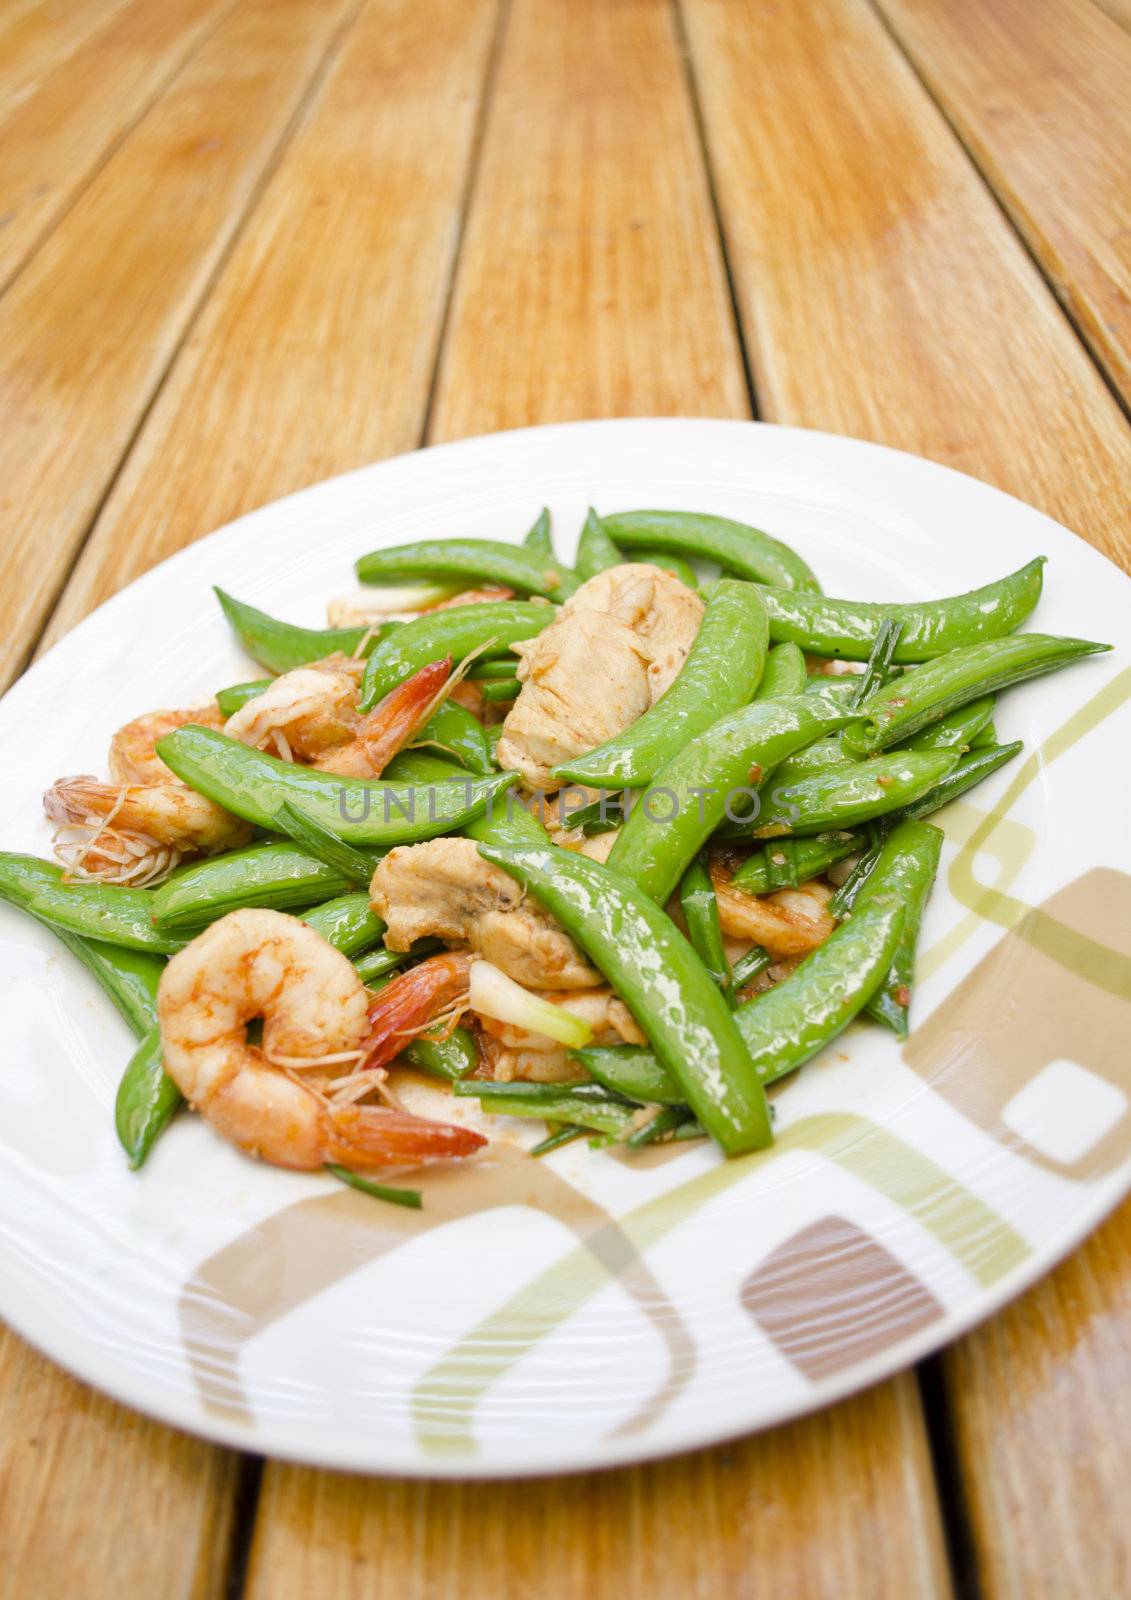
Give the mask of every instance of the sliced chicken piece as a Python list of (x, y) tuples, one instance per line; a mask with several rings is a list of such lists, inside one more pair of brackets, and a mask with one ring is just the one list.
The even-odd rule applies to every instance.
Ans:
[(386, 924), (385, 945), (393, 951), (407, 950), (419, 937), (436, 936), (453, 946), (469, 948), (528, 988), (556, 991), (598, 987), (603, 980), (560, 926), (536, 903), (525, 898), (523, 890), (512, 878), (480, 857), (474, 841), (460, 838), (444, 838), (394, 849), (377, 865), (370, 887), (370, 904)]
[(678, 674), (696, 637), (705, 608), (702, 599), (672, 574), (651, 564), (628, 562), (608, 569), (587, 580), (562, 607), (561, 617), (566, 620), (583, 609), (601, 612), (626, 625), (647, 647), (650, 659), (649, 680), (651, 703), (655, 703)]
[(760, 945), (775, 957), (801, 956), (818, 947), (834, 930), (836, 923), (826, 909), (833, 891), (819, 880), (812, 880), (794, 889), (784, 889), (765, 896), (754, 896), (732, 887), (727, 876), (715, 868), (712, 873), (722, 930), (728, 937), (750, 940)]
[[(564, 1046), (545, 1036), (482, 1017), (480, 1024), (487, 1038), (487, 1055), (495, 1081), (563, 1082), (577, 1079), (583, 1072)], [(624, 1003), (608, 987), (596, 990), (542, 995), (590, 1024), (596, 1043), (612, 1045), (624, 1043), (643, 1045), (648, 1042)]]
[(649, 651), (630, 627), (599, 611), (581, 610), (561, 616), (540, 634), (513, 647), (520, 658), (517, 674), (522, 687), (507, 716), (495, 756), (503, 769), (518, 771), (529, 788), (544, 791), (558, 787), (550, 772), (555, 765), (590, 750), (630, 726), (650, 706)]

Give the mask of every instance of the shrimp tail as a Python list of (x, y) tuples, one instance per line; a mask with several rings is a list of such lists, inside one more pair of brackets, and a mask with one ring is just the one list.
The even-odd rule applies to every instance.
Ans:
[(453, 660), (450, 655), (441, 660), (430, 663), (388, 693), (363, 719), (358, 729), (357, 737), (364, 749), (375, 776), (379, 776), (392, 759), (427, 721), (444, 698)]
[(450, 952), (429, 958), (400, 976), (380, 991), (369, 1011), (370, 1033), (363, 1046), (361, 1069), (380, 1067), (392, 1060), (410, 1040), (425, 1031), (431, 1022), (467, 1002), (471, 959), (470, 954)]
[(324, 1152), (326, 1161), (352, 1168), (415, 1165), (423, 1162), (468, 1156), (487, 1143), (485, 1137), (471, 1128), (428, 1120), (390, 1106), (352, 1106), (331, 1107), (328, 1112), (330, 1128)]

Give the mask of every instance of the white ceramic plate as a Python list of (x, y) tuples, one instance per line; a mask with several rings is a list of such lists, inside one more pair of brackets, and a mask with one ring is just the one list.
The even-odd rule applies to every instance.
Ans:
[[(425, 1475), (500, 1475), (605, 1466), (706, 1443), (800, 1414), (894, 1371), (960, 1333), (1027, 1285), (1081, 1239), (1127, 1190), (1131, 1161), (1128, 971), (1131, 959), (1131, 838), (1125, 822), (1131, 676), (1121, 650), (1011, 692), (999, 705), (1000, 736), (1026, 740), (1026, 754), (942, 816), (948, 843), (924, 930), (914, 1035), (903, 1050), (879, 1027), (856, 1027), (777, 1095), (778, 1141), (769, 1154), (725, 1164), (704, 1146), (634, 1167), (578, 1143), (537, 1164), (504, 1143), (471, 1175), (431, 1182), (421, 1216), (377, 1204), (324, 1178), (272, 1170), (244, 1159), (188, 1114), (171, 1125), (141, 1175), (128, 1172), (112, 1131), (112, 1097), (132, 1040), (107, 999), (43, 929), (0, 907), (0, 991), (7, 1049), (0, 1079), (0, 1313), (49, 1355), (126, 1403), (230, 1445), (339, 1467)], [(251, 672), (214, 604), (213, 582), (283, 617), (318, 625), (326, 599), (351, 586), (353, 557), (378, 544), (457, 533), (519, 539), (543, 502), (552, 507), (560, 552), (568, 558), (586, 505), (698, 507), (756, 523), (796, 544), (832, 594), (894, 599), (944, 595), (978, 585), (1046, 552), (1046, 593), (1031, 626), (1122, 642), (1131, 586), (1086, 544), (1022, 503), (937, 465), (843, 438), (746, 423), (665, 420), (553, 426), (450, 445), (360, 470), (253, 513), (174, 557), (104, 605), (31, 670), (0, 705), (0, 744), (10, 759), (0, 807), (0, 845), (48, 853), (39, 794), (61, 772), (104, 771), (109, 733), (143, 709), (192, 703)]]

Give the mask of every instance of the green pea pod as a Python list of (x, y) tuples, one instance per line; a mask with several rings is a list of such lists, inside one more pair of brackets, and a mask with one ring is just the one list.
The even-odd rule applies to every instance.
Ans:
[(987, 695), (958, 708), (918, 732), (902, 743), (898, 748), (919, 749), (951, 749), (962, 751), (972, 748), (992, 722), (995, 706), (994, 695)]
[(231, 717), (246, 704), (260, 695), (271, 685), (274, 679), (266, 678), (231, 685), (216, 692), (215, 699), (218, 708), (225, 719)]
[(623, 563), (624, 557), (609, 537), (600, 518), (594, 509), (590, 507), (581, 531), (575, 561), (577, 576), (584, 581), (605, 570)]
[(522, 883), (574, 938), (628, 1006), (661, 1061), (680, 1084), (698, 1119), (730, 1156), (770, 1144), (772, 1137), (768, 1108), (759, 1085), (753, 1077), (729, 1007), (689, 944), (665, 913), (617, 871), (573, 852), (547, 847), (510, 849), (480, 844), (480, 854)]
[(1018, 755), (1024, 746), (1021, 740), (1002, 746), (978, 747), (961, 756), (955, 768), (935, 787), (915, 801), (901, 808), (898, 817), (919, 818), (933, 813), (986, 779)]
[(378, 942), (384, 935), (385, 923), (371, 910), (367, 894), (358, 892), (344, 895), (328, 901), (304, 913), (302, 919), (345, 956), (354, 957)]
[(786, 759), (773, 773), (774, 787), (787, 785), (818, 772), (824, 772), (853, 765), (859, 759), (845, 749), (839, 733), (815, 741)]
[(355, 959), (353, 964), (359, 978), (366, 987), (379, 991), (399, 967), (437, 953), (445, 947), (439, 939), (425, 938), (416, 941), (409, 951), (392, 951), (383, 946), (369, 951)]
[(435, 748), (449, 755), (468, 771), (481, 775), (488, 775), (494, 771), (484, 726), (471, 711), (450, 699), (443, 702), (413, 738), (412, 747), (426, 746)]
[(764, 895), (785, 887), (794, 887), (825, 872), (829, 867), (860, 851), (863, 843), (855, 833), (842, 831), (831, 835), (784, 839), (752, 854), (737, 870), (731, 880), (731, 887), (753, 895)]
[(568, 1086), (524, 1083), (497, 1083), (479, 1080), (454, 1084), (455, 1097), (478, 1099), (484, 1110), (491, 1113), (569, 1122), (616, 1137), (626, 1136), (635, 1125), (637, 1114), (636, 1107), (608, 1096), (595, 1085)]
[(143, 1037), (130, 1060), (120, 1081), (115, 1102), (115, 1127), (120, 1142), (127, 1155), (131, 1169), (136, 1170), (141, 1167), (157, 1139), (181, 1104), (184, 1096), (164, 1071), (160, 1030), (155, 1024)]
[(793, 641), (809, 654), (863, 661), (869, 658), (879, 625), (887, 618), (902, 625), (893, 660), (899, 664), (925, 661), (959, 647), (1008, 635), (1029, 617), (1041, 594), (1043, 556), (997, 582), (967, 593), (934, 601), (907, 604), (860, 602), (770, 588), (764, 593), (769, 619), (769, 634), (774, 642)]
[(288, 763), (229, 738), (220, 732), (187, 724), (157, 741), (157, 754), (183, 782), (254, 825), (270, 829), (286, 801), (353, 845), (391, 846), (447, 834), (484, 811), (488, 804), (517, 781), (517, 773), (504, 773), (489, 777), (462, 777), (418, 789), (343, 777)]
[(481, 686), (482, 697), (487, 703), (508, 702), (517, 698), (521, 687), (518, 678), (513, 677), (485, 682)]
[(180, 948), (184, 941), (158, 931), (151, 920), (155, 891), (103, 884), (65, 882), (62, 869), (54, 863), (29, 855), (0, 851), (0, 896), (55, 929), (112, 945), (164, 955)]
[(497, 723), (485, 727), (485, 736), (493, 768), (498, 768), (497, 753), (497, 748), (503, 734), (503, 723)]
[[(828, 1045), (868, 1003), (890, 968), (902, 934), (904, 911), (890, 892), (842, 924), (783, 981), (752, 1000), (739, 1005), (731, 1015), (747, 1049), (758, 1079), (766, 1087), (786, 1076)], [(588, 1048), (576, 1054), (595, 1076), (627, 1094), (634, 1081), (644, 1093), (637, 1097), (651, 1103), (674, 1104), (684, 1099), (678, 1080), (653, 1051), (621, 1046), (613, 1063), (608, 1052)]]
[(937, 787), (955, 769), (960, 758), (954, 751), (937, 751), (894, 751), (853, 766), (816, 774), (784, 787), (772, 782), (768, 793), (761, 796), (757, 814), (744, 829), (756, 839), (847, 829), (904, 808)]
[(552, 526), (551, 513), (547, 507), (543, 507), (538, 517), (525, 536), (523, 542), (523, 548), (531, 552), (539, 559), (555, 560), (552, 538)]
[(588, 753), (554, 768), (554, 777), (587, 786), (609, 788), (644, 787), (679, 749), (728, 711), (747, 705), (758, 685), (766, 657), (766, 620), (760, 592), (754, 585), (725, 580), (717, 585), (707, 606), (693, 646), (677, 678), (655, 704), (626, 731)]
[(1021, 633), (1008, 638), (992, 639), (958, 648), (906, 674), (876, 692), (859, 708), (861, 721), (844, 735), (845, 748), (858, 753), (880, 750), (904, 740), (969, 701), (1057, 669), (1089, 655), (1111, 649), (1109, 645), (1080, 639)]
[(611, 1091), (641, 1104), (675, 1106), (684, 1104), (683, 1090), (650, 1050), (633, 1046), (588, 1046), (570, 1053), (587, 1070), (595, 1081)]
[(791, 753), (832, 726), (842, 726), (851, 718), (851, 712), (831, 711), (819, 701), (802, 696), (790, 701), (755, 702), (741, 707), (689, 741), (657, 774), (653, 785), (638, 802), (618, 834), (608, 859), (609, 865), (632, 880), (646, 895), (662, 904), (674, 890), (689, 863), (725, 816), (734, 818), (739, 798), (754, 797), (762, 773), (775, 767)]
[(941, 830), (923, 821), (903, 820), (888, 835), (853, 904), (852, 921), (863, 915), (864, 909), (887, 895), (903, 908), (904, 915), (901, 933), (886, 975), (866, 1005), (869, 1013), (890, 1026), (899, 1038), (906, 1038), (917, 945), (922, 918), (936, 875), (943, 839)]
[(444, 578), (500, 584), (522, 593), (564, 600), (578, 587), (578, 578), (569, 568), (525, 548), (500, 541), (460, 538), (441, 540), (429, 540), (373, 551), (355, 562), (356, 577), (364, 584), (416, 578)]
[(789, 698), (804, 693), (809, 685), (804, 653), (797, 645), (787, 642), (773, 646), (767, 654), (765, 667), (756, 698), (762, 700)]
[(513, 644), (534, 636), (555, 619), (556, 609), (544, 601), (496, 601), (471, 604), (427, 613), (403, 625), (395, 635), (382, 641), (369, 657), (358, 700), (362, 712), (371, 709), (383, 696), (423, 667), (450, 655), (457, 663), (474, 652), (497, 656), (505, 655)]
[(709, 973), (722, 991), (729, 996), (730, 971), (725, 952), (716, 893), (708, 872), (701, 860), (694, 860), (684, 872), (679, 889), (681, 907), (687, 927), (689, 940)]
[(426, 1073), (454, 1082), (468, 1077), (479, 1066), (479, 1053), (473, 1036), (464, 1028), (456, 1027), (445, 1038), (422, 1036), (414, 1040), (400, 1053), (398, 1060)]
[(390, 622), (373, 631), (362, 626), (336, 629), (308, 629), (281, 621), (233, 597), (218, 587), (213, 589), (227, 618), (242, 646), (253, 659), (273, 673), (281, 674), (338, 652), (351, 656), (360, 649), (367, 653), (380, 641), (396, 630), (401, 624)]
[(167, 934), (189, 937), (220, 916), (240, 907), (266, 907), (282, 911), (293, 911), (325, 901), (354, 887), (356, 880), (331, 867), (305, 847), (291, 842), (260, 844), (188, 864), (172, 875), (152, 896), (152, 917), (156, 927)]
[(998, 741), (996, 729), (992, 718), (982, 730), (970, 740), (971, 749), (981, 748), (996, 745)]
[(344, 841), (334, 832), (296, 808), (291, 802), (284, 802), (276, 816), (276, 831), (289, 838), (303, 850), (314, 856), (342, 878), (346, 886), (356, 888), (369, 883), (375, 866), (374, 853), (366, 854)]
[(653, 548), (674, 551), (687, 557), (712, 560), (739, 577), (790, 590), (820, 593), (820, 584), (805, 561), (787, 545), (754, 527), (722, 517), (690, 512), (655, 510), (640, 510), (604, 515), (605, 528), (616, 545), (626, 549)]
[(658, 549), (634, 549), (630, 557), (620, 554), (619, 558), (622, 562), (630, 559), (636, 563), (653, 565), (672, 574), (688, 588), (697, 591), (699, 586), (699, 577), (689, 564), (678, 556)]

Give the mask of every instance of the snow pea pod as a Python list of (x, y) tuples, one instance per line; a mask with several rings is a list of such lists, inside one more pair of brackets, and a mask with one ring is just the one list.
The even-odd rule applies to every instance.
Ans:
[(352, 844), (385, 846), (422, 840), (451, 832), (476, 815), (518, 779), (514, 772), (485, 777), (457, 777), (419, 789), (347, 778), (282, 761), (215, 731), (190, 724), (177, 729), (157, 742), (157, 753), (181, 780), (254, 825), (270, 829), (281, 806), (287, 801)]
[(608, 859), (610, 866), (629, 877), (647, 896), (663, 904), (673, 891), (689, 863), (725, 816), (731, 817), (738, 797), (753, 797), (762, 773), (776, 766), (792, 752), (832, 726), (843, 726), (852, 713), (829, 709), (819, 701), (802, 695), (790, 701), (753, 702), (723, 718), (685, 745), (657, 774), (654, 784), (634, 808), (618, 834)]
[(0, 896), (54, 928), (116, 946), (166, 955), (180, 949), (184, 941), (156, 929), (151, 918), (155, 891), (106, 884), (66, 882), (61, 867), (32, 855), (0, 852)]
[(662, 910), (620, 873), (580, 855), (553, 847), (513, 848), (479, 845), (480, 854), (520, 882), (574, 938), (628, 1006), (661, 1062), (678, 1082), (701, 1123), (729, 1156), (765, 1146), (773, 1140), (768, 1109), (726, 1002), (686, 939)]
[(399, 623), (389, 622), (374, 631), (362, 626), (333, 629), (310, 629), (281, 621), (214, 586), (214, 591), (227, 618), (242, 646), (253, 659), (273, 673), (281, 674), (338, 652), (351, 656), (360, 649), (367, 654), (383, 639), (399, 627)]
[(384, 935), (385, 923), (371, 910), (367, 894), (358, 892), (343, 895), (325, 902), (304, 913), (302, 920), (343, 954), (352, 958), (378, 942)]
[[(767, 1087), (789, 1074), (831, 1042), (866, 1005), (889, 970), (902, 933), (904, 911), (893, 893), (887, 893), (841, 925), (780, 984), (736, 1008), (731, 1014), (760, 1082)], [(626, 1094), (637, 1084), (647, 1102), (670, 1105), (684, 1099), (675, 1073), (668, 1070), (655, 1051), (628, 1046), (609, 1051), (590, 1047), (575, 1053), (596, 1077)]]
[(164, 1071), (160, 1030), (155, 1022), (142, 1038), (126, 1066), (115, 1097), (115, 1129), (131, 1169), (136, 1170), (144, 1163), (153, 1145), (182, 1103), (183, 1097), (180, 1090)]
[(555, 560), (552, 538), (552, 523), (550, 509), (544, 506), (523, 540), (523, 548), (532, 553), (540, 560), (548, 558), (551, 562)]
[(853, 765), (859, 759), (845, 750), (840, 735), (836, 734), (817, 740), (787, 758), (773, 773), (773, 782), (775, 787), (787, 785), (816, 773)]
[(841, 831), (830, 835), (784, 839), (753, 853), (737, 870), (731, 880), (732, 887), (754, 895), (764, 895), (782, 888), (793, 887), (825, 872), (829, 867), (854, 854), (862, 847), (860, 838), (854, 833)]
[(428, 1074), (454, 1082), (468, 1077), (479, 1064), (479, 1053), (473, 1036), (464, 1028), (456, 1027), (445, 1038), (422, 1036), (410, 1042), (400, 1054), (398, 1060)]
[(773, 646), (767, 654), (764, 672), (755, 698), (762, 700), (793, 697), (806, 691), (808, 680), (804, 652), (795, 644), (787, 642)]
[(215, 698), (218, 709), (225, 718), (230, 717), (244, 705), (264, 692), (274, 680), (270, 678), (265, 678), (231, 685), (216, 692)]
[(861, 602), (770, 588), (765, 591), (770, 637), (775, 642), (792, 641), (812, 655), (867, 661), (879, 626), (888, 618), (901, 624), (901, 634), (892, 659), (897, 663), (922, 662), (959, 647), (1009, 634), (1028, 618), (1040, 597), (1045, 557), (1039, 557), (1014, 573), (984, 587), (960, 595), (919, 603)]
[(358, 976), (366, 987), (377, 990), (384, 986), (396, 969), (407, 963), (411, 963), (441, 951), (444, 947), (441, 941), (431, 938), (424, 938), (415, 942), (410, 950), (397, 952), (389, 950), (383, 946), (369, 951), (355, 959), (353, 963)]
[(578, 578), (569, 568), (523, 547), (496, 540), (460, 538), (441, 540), (426, 540), (369, 552), (354, 563), (357, 577), (364, 584), (398, 579), (439, 577), (500, 584), (518, 592), (563, 600), (578, 588)]
[(918, 732), (902, 743), (898, 748), (921, 749), (952, 749), (964, 751), (974, 746), (980, 736), (991, 724), (995, 707), (994, 695), (987, 695), (958, 708)]
[(622, 562), (630, 559), (636, 563), (653, 565), (670, 573), (686, 586), (694, 591), (699, 589), (699, 577), (689, 564), (677, 556), (660, 549), (633, 549), (631, 556), (619, 555)]
[(873, 867), (856, 896), (852, 911), (853, 922), (863, 914), (864, 908), (884, 896), (893, 896), (904, 912), (902, 930), (885, 977), (867, 1003), (868, 1012), (891, 1027), (899, 1039), (906, 1038), (917, 945), (923, 913), (934, 882), (943, 841), (941, 830), (926, 822), (907, 819), (898, 824), (885, 839)]
[(651, 548), (671, 550), (688, 557), (713, 560), (736, 576), (789, 590), (820, 593), (820, 585), (811, 569), (793, 549), (757, 528), (723, 517), (684, 511), (640, 510), (605, 515), (603, 521), (612, 541), (623, 548)]
[(556, 610), (545, 601), (499, 601), (483, 602), (427, 613), (403, 625), (394, 636), (384, 639), (368, 659), (359, 697), (360, 710), (370, 710), (385, 694), (426, 665), (450, 655), (456, 664), (477, 650), (484, 655), (504, 656), (513, 644), (536, 635), (556, 617)]
[(615, 788), (644, 786), (686, 742), (704, 731), (724, 713), (748, 704), (760, 680), (766, 656), (766, 616), (759, 589), (752, 585), (726, 579), (718, 584), (708, 603), (695, 640), (679, 674), (655, 705), (629, 728), (592, 751), (554, 768), (554, 777), (593, 787)]
[(909, 805), (937, 787), (954, 770), (960, 758), (954, 751), (895, 751), (852, 766), (815, 774), (785, 787), (773, 786), (769, 794), (761, 797), (758, 813), (741, 829), (757, 838), (847, 829)]
[(1000, 746), (978, 747), (961, 756), (956, 766), (940, 783), (917, 800), (903, 807), (899, 813), (900, 817), (917, 818), (931, 814), (987, 778), (1018, 755), (1024, 746), (1021, 740)]
[(1088, 655), (1109, 650), (1109, 645), (1081, 639), (1020, 633), (1007, 638), (993, 639), (955, 649), (903, 676), (877, 691), (859, 708), (861, 721), (844, 735), (845, 748), (857, 753), (872, 752), (902, 741), (965, 703), (1050, 671), (1056, 670)]
[(266, 907), (282, 911), (293, 911), (340, 895), (355, 886), (355, 879), (330, 866), (307, 848), (292, 842), (276, 842), (255, 845), (185, 865), (152, 893), (152, 917), (157, 929), (186, 939), (229, 911), (242, 907)]
[(608, 535), (600, 518), (594, 509), (590, 506), (581, 531), (575, 561), (575, 570), (582, 582), (605, 570), (623, 563), (624, 557)]

